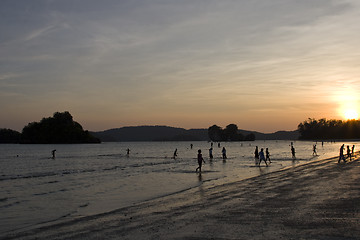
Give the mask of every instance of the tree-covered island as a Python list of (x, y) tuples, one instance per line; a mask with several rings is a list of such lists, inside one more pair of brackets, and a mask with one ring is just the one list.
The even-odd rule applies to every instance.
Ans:
[(228, 124), (224, 130), (220, 127), (216, 125), (214, 125), (208, 128), (208, 134), (211, 141), (254, 141), (256, 136), (252, 133), (251, 133), (245, 136), (239, 132), (238, 128), (236, 124)]
[(35, 144), (63, 144), (86, 143), (100, 143), (101, 141), (97, 138), (91, 135), (87, 130), (83, 130), (82, 126), (78, 123), (73, 120), (73, 118), (69, 112), (66, 111), (61, 113), (59, 112), (54, 113), (52, 117), (44, 118), (39, 122), (33, 122), (24, 127), (21, 134), (15, 131), (8, 129), (0, 129), (0, 143), (12, 143)]

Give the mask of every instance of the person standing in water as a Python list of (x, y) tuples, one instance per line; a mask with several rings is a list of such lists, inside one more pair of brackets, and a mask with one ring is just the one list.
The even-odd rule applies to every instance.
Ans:
[(198, 168), (196, 168), (196, 172), (198, 172), (198, 169), (200, 173), (201, 171), (203, 161), (205, 164), (205, 162), (202, 156), (201, 151), (199, 148), (197, 157), (198, 163)]
[(127, 155), (128, 157), (130, 153), (130, 149), (128, 147), (126, 151), (127, 151)]
[(209, 150), (209, 157), (211, 161), (213, 158), (213, 149), (212, 146)]
[(296, 158), (295, 153), (295, 149), (293, 145), (291, 145), (291, 149), (292, 157), (294, 160)]
[(266, 157), (266, 161), (270, 161), (268, 162), (271, 163), (270, 156), (270, 154), (267, 147), (266, 149), (266, 153), (265, 151)]
[(256, 146), (255, 149), (254, 153), (255, 165), (258, 165), (259, 163), (259, 155), (258, 146)]
[(258, 146), (256, 146), (254, 154), (254, 156), (256, 160), (259, 159), (259, 155)]
[(176, 159), (177, 155), (177, 148), (176, 148), (173, 154), (173, 159)]
[(52, 159), (55, 159), (55, 155), (56, 149), (55, 149), (51, 151), (52, 155)]
[(258, 166), (260, 166), (261, 161), (264, 161), (267, 167), (268, 165), (265, 158), (263, 149), (262, 147), (259, 153), (259, 162)]
[(222, 154), (223, 160), (227, 159), (226, 150), (224, 146), (222, 149)]

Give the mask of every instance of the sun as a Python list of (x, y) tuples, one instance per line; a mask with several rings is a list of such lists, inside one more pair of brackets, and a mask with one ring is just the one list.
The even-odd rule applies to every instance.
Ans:
[(359, 118), (359, 114), (358, 114), (357, 110), (353, 109), (348, 109), (344, 111), (344, 115), (345, 119), (350, 120), (354, 119), (358, 119)]

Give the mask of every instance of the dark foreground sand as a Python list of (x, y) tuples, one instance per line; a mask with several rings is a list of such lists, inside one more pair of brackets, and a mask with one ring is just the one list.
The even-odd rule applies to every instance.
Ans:
[(12, 236), (3, 236), (7, 239), (136, 239), (335, 239), (360, 239), (360, 161), (358, 156), (356, 161), (338, 164), (336, 158), (318, 161), (226, 185), (214, 187), (202, 187), (163, 198), (150, 201), (110, 213), (85, 218), (59, 225), (40, 228)]

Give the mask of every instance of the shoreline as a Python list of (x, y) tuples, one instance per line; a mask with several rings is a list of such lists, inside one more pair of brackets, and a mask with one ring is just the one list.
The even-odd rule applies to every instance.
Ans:
[(189, 190), (146, 201), (135, 205), (110, 212), (81, 218), (66, 222), (34, 229), (2, 237), (0, 239), (117, 239), (209, 239), (213, 238), (236, 239), (297, 239), (301, 238), (310, 239), (359, 239), (360, 233), (360, 205), (360, 189), (357, 185), (360, 180), (360, 174), (359, 151), (354, 161), (337, 164), (338, 157), (314, 161), (238, 181), (216, 186), (201, 186)]

